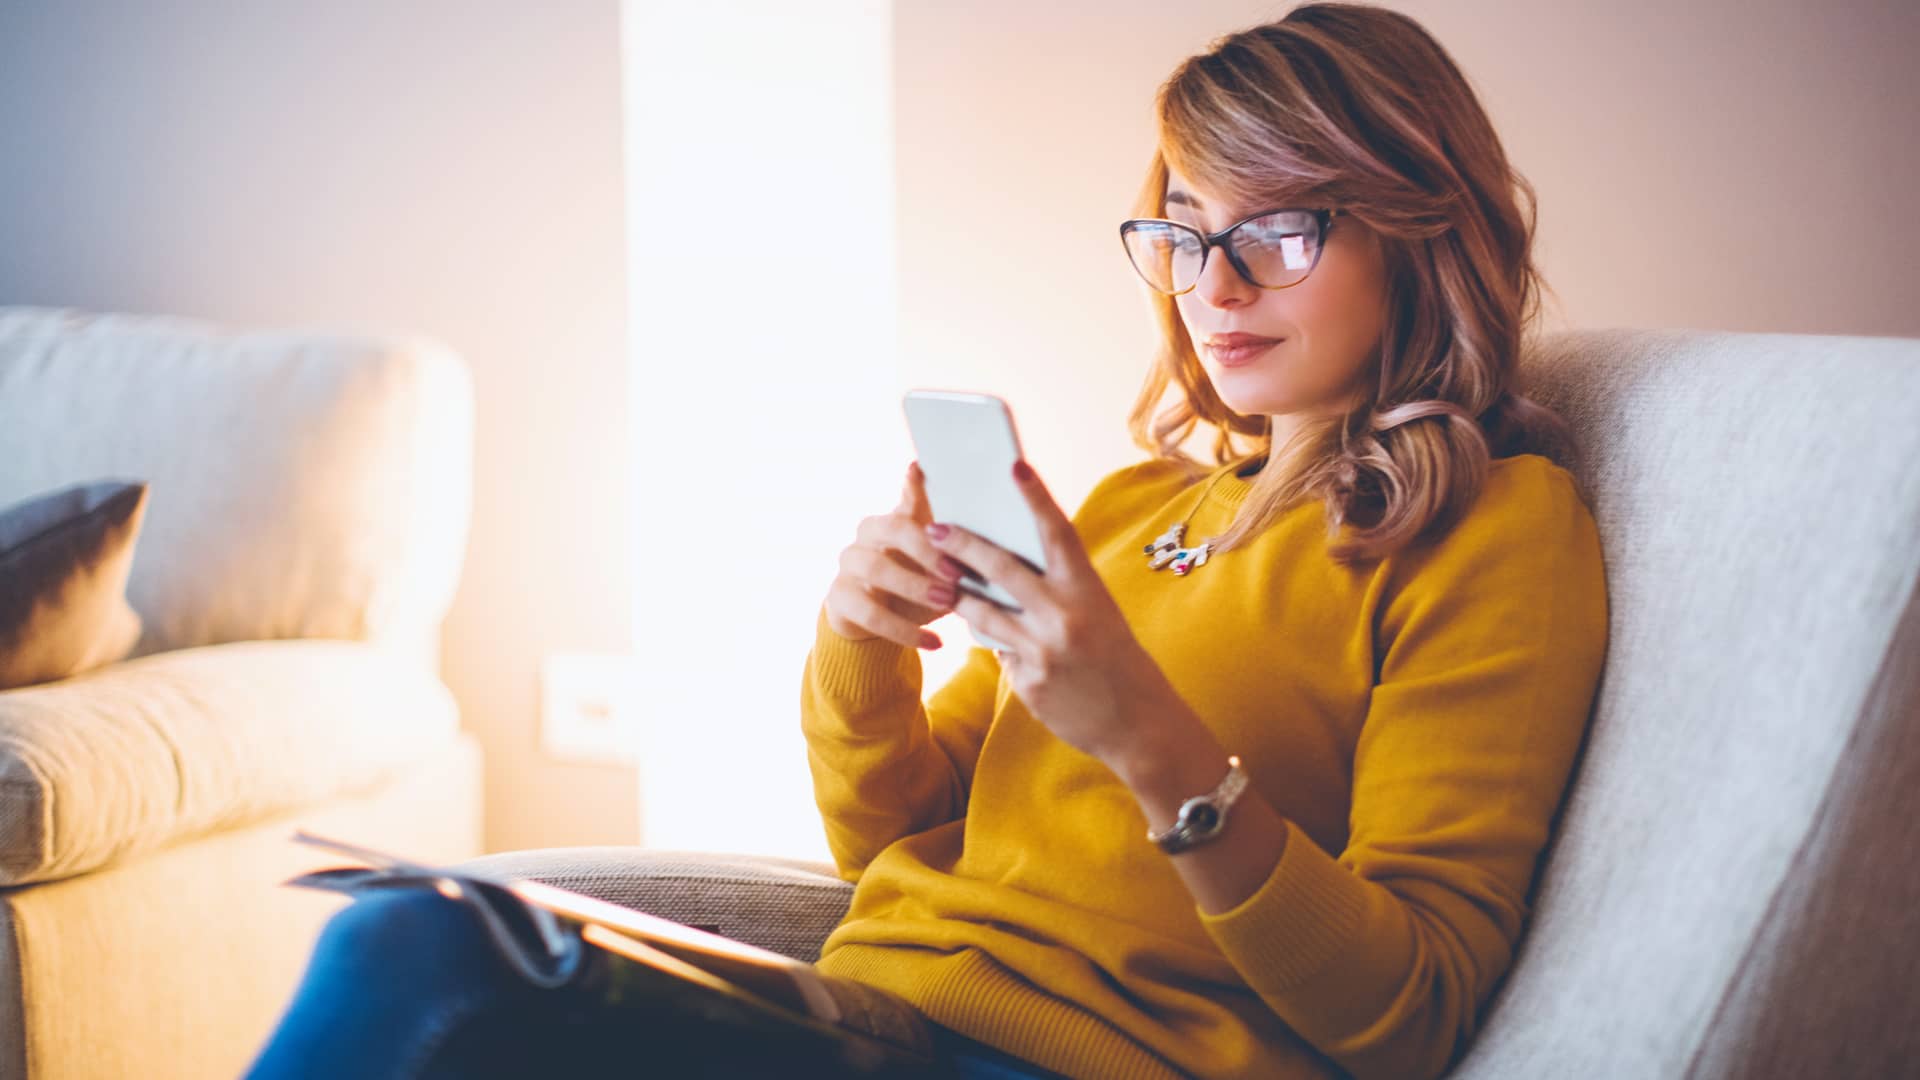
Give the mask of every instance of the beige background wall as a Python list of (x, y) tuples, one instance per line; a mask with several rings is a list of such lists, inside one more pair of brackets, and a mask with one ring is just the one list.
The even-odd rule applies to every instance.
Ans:
[[(637, 835), (633, 771), (539, 760), (535, 721), (538, 658), (550, 651), (620, 651), (632, 637), (624, 335), (618, 4), (350, 0), (322, 5), (82, 0), (60, 4), (0, 4), (0, 301), (175, 312), (252, 324), (330, 321), (425, 330), (460, 348), (476, 369), (479, 415), (475, 520), (467, 576), (448, 627), (447, 676), (488, 750), (490, 848), (624, 841)], [(1909, 196), (1920, 162), (1912, 117), (1920, 103), (1920, 7), (1904, 0), (1631, 2), (1406, 0), (1475, 81), (1515, 162), (1540, 188), (1542, 266), (1564, 305), (1552, 325), (1646, 325), (1827, 333), (1920, 335), (1914, 296), (1920, 232)], [(1069, 3), (903, 0), (894, 10), (901, 384), (991, 388), (1012, 400), (1032, 459), (1070, 509), (1099, 475), (1136, 456), (1121, 427), (1148, 353), (1144, 310), (1115, 238), (1151, 146), (1150, 95), (1174, 63), (1218, 33), (1285, 12), (1289, 4), (1087, 0)], [(767, 678), (790, 680), (799, 658), (773, 656)], [(928, 657), (930, 684), (960, 650)], [(892, 485), (872, 495), (876, 512), (897, 498)]]

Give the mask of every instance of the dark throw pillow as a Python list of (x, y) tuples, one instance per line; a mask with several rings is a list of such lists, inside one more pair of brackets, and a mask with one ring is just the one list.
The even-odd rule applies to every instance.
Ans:
[(125, 588), (149, 488), (145, 482), (102, 481), (62, 489), (0, 510), (0, 690), (65, 678), (121, 659), (131, 651), (141, 632), (141, 620), (125, 601)]

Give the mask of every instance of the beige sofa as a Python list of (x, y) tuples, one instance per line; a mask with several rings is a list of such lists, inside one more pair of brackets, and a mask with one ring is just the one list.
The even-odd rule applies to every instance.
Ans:
[(297, 826), (452, 861), (480, 852), (480, 753), (437, 674), (439, 633), (463, 561), (471, 483), (471, 385), (459, 358), (427, 341), (326, 332), (234, 333), (189, 320), (0, 307), (0, 506), (74, 482), (110, 477), (148, 480), (151, 494), (127, 589), (145, 627), (133, 658), (68, 680), (0, 693), (0, 1079), (228, 1077), (244, 1069), (292, 994), (320, 927), (340, 901), (279, 882), (339, 859), (289, 842)]
[[(1596, 329), (1546, 336), (1528, 351), (1524, 377), (1537, 396), (1560, 409), (1579, 429), (1608, 567), (1612, 635), (1589, 736), (1535, 889), (1533, 922), (1475, 1040), (1452, 1075), (1480, 1080), (1556, 1077), (1877, 1078), (1920, 1074), (1920, 630), (1920, 339)], [(612, 848), (564, 848), (488, 855), (470, 867), (550, 881), (809, 959), (845, 909), (849, 888), (824, 867), (739, 857)]]

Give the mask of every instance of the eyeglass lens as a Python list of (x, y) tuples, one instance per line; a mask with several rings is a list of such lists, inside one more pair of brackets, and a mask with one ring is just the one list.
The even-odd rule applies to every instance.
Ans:
[[(1243, 222), (1226, 238), (1256, 285), (1267, 288), (1285, 287), (1302, 280), (1316, 263), (1320, 239), (1317, 217), (1303, 211), (1280, 211)], [(1171, 223), (1143, 222), (1130, 228), (1126, 237), (1128, 253), (1136, 269), (1149, 284), (1163, 292), (1180, 293), (1196, 283), (1201, 272), (1205, 249), (1197, 230)]]

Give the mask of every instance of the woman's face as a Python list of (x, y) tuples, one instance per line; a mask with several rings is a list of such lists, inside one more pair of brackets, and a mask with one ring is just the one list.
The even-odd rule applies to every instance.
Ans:
[[(1386, 272), (1379, 237), (1355, 218), (1342, 214), (1332, 218), (1318, 262), (1306, 280), (1282, 289), (1261, 289), (1242, 278), (1221, 250), (1210, 251), (1197, 286), (1175, 298), (1179, 314), (1217, 394), (1235, 413), (1272, 416), (1275, 445), (1284, 444), (1299, 416), (1342, 411), (1363, 393), (1385, 325)], [(1211, 234), (1248, 216), (1277, 207), (1228, 205), (1170, 169), (1165, 216)], [(1227, 368), (1224, 336), (1236, 334), (1260, 338), (1250, 359)]]

